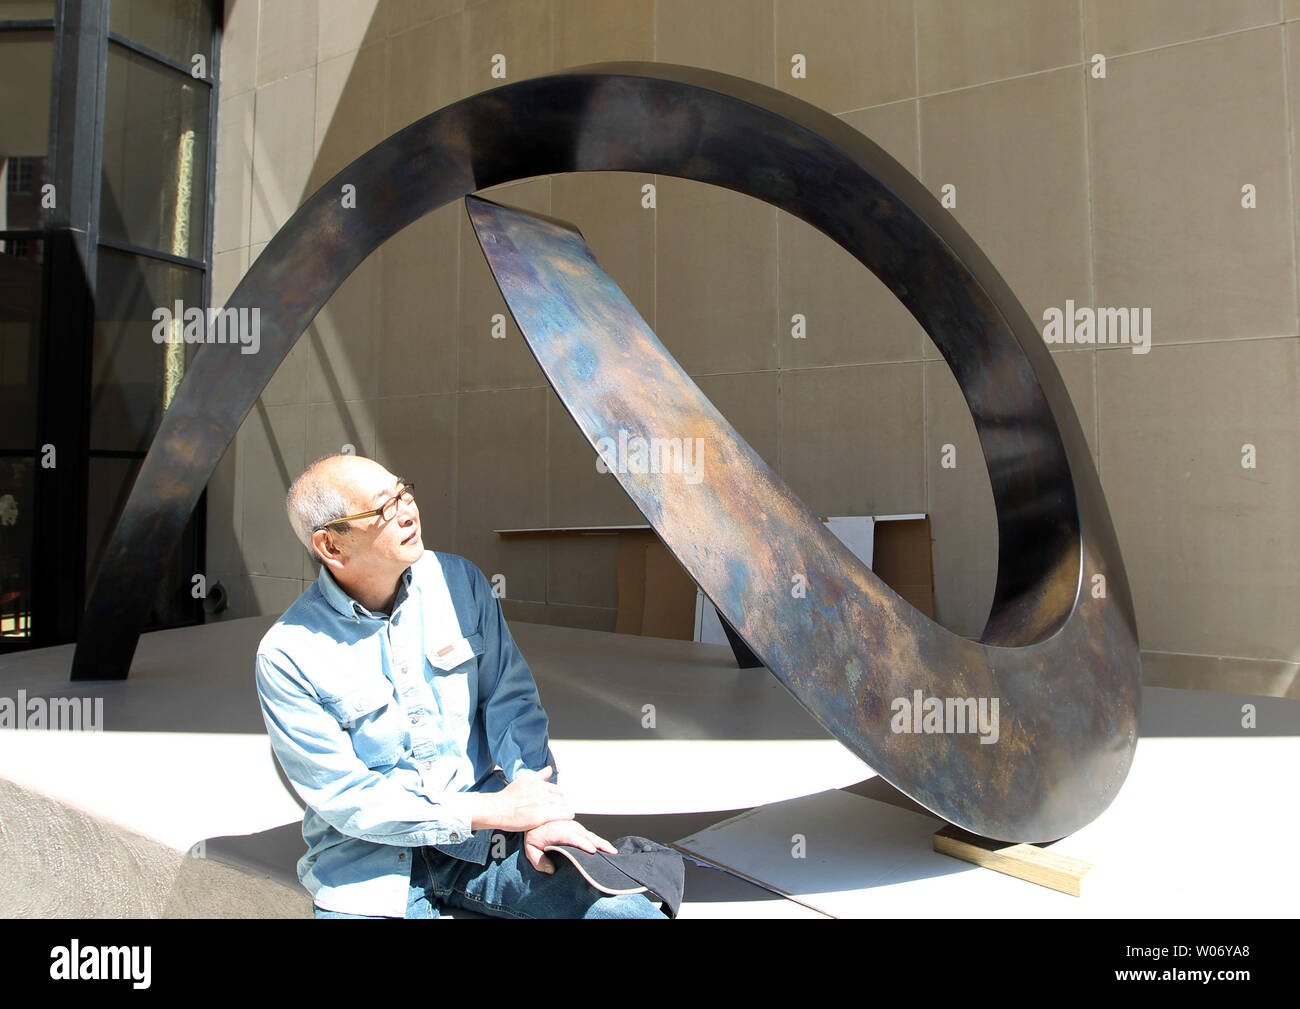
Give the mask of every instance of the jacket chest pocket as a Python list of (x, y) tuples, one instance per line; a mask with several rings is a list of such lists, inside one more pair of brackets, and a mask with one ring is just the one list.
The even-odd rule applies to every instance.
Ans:
[(453, 642), (430, 645), (426, 649), (426, 656), (432, 665), (431, 686), (444, 718), (468, 722), (477, 706), (477, 663), (485, 648), (483, 636), (476, 632)]
[(391, 684), (383, 676), (338, 695), (321, 695), (322, 703), (350, 735), (356, 755), (370, 768), (388, 767), (396, 763), (404, 751), (405, 737)]

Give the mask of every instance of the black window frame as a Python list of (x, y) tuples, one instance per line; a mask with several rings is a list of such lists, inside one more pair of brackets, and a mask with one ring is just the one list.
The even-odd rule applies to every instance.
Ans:
[[(40, 230), (0, 230), (0, 238), (43, 241), (41, 279), (32, 557), (28, 637), (0, 637), (0, 654), (76, 641), (90, 587), (87, 582), (89, 473), (92, 458), (144, 458), (147, 452), (90, 449), (90, 405), (96, 281), (100, 248), (105, 248), (200, 271), (203, 309), (211, 304), (219, 63), (225, 0), (211, 0), (211, 43), (204, 77), (194, 77), (191, 68), (109, 29), (111, 0), (57, 0), (54, 18), (0, 20), (0, 32), (36, 31), (53, 37), (49, 139), (45, 180), (55, 185), (56, 207), (42, 210)], [(101, 237), (99, 227), (108, 55), (115, 46), (208, 88), (203, 261)], [(198, 503), (178, 549), (182, 567), (200, 573), (206, 570), (206, 490)], [(189, 595), (189, 577), (173, 587), (183, 594), (185, 619), (147, 626), (146, 631), (204, 622), (202, 601)], [(54, 445), (56, 466), (42, 468), (42, 446)], [(0, 456), (31, 456), (33, 452), (0, 450)]]

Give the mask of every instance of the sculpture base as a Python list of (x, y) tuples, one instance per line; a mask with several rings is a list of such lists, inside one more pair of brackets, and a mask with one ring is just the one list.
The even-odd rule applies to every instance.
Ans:
[(1074, 896), (1081, 896), (1082, 877), (1094, 867), (1091, 863), (1046, 849), (1043, 845), (997, 841), (970, 833), (950, 824), (933, 835), (933, 847), (935, 851), (1011, 876)]

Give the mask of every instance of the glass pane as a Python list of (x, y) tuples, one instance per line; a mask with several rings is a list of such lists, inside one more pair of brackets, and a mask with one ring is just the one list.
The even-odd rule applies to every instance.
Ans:
[(38, 366), (43, 241), (36, 239), (10, 239), (0, 239), (0, 449), (35, 449)]
[(0, 0), (0, 20), (15, 20), (54, 19), (55, 0)]
[(34, 513), (33, 502), (35, 458), (10, 458), (0, 459), (0, 638), (31, 637), (30, 603), (33, 526)]
[[(190, 67), (193, 56), (199, 54), (210, 60), (213, 29), (212, 0), (111, 0), (109, 30)], [(205, 67), (207, 76), (213, 76), (212, 67)]]
[(92, 586), (101, 561), (142, 461), (138, 458), (93, 458), (89, 459), (89, 473), (87, 507), (87, 551), (86, 586)]
[(100, 220), (101, 236), (198, 260), (206, 259), (205, 219), (208, 145), (208, 86), (114, 45), (110, 45), (106, 83)]
[(0, 32), (0, 112), (0, 230), (40, 229), (41, 225), (41, 186), (45, 181), (52, 74), (52, 39), (48, 32)]
[(197, 346), (180, 342), (155, 342), (155, 312), (160, 307), (174, 313), (175, 302), (182, 302), (182, 310), (202, 306), (202, 272), (101, 247), (96, 288), (96, 318), (93, 347), (90, 444), (91, 450), (146, 451)]
[[(92, 456), (89, 461), (89, 491), (87, 505), (87, 551), (86, 586), (92, 585), (143, 460), (139, 458), (109, 458)], [(145, 627), (168, 626), (200, 620), (200, 603), (191, 595), (192, 577), (196, 570), (196, 520), (192, 515), (182, 534), (181, 541), (163, 569), (158, 572), (155, 596)]]

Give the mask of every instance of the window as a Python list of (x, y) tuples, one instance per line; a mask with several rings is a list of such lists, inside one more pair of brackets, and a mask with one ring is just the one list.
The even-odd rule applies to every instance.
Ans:
[[(222, 5), (214, 0), (100, 0), (56, 5), (52, 0), (0, 0), (0, 93), (10, 97), (0, 117), (0, 650), (74, 642), (88, 593), (134, 477), (195, 347), (156, 343), (151, 337), (153, 308), (178, 301), (206, 309), (209, 286), (212, 175), (211, 138)], [(191, 598), (188, 581), (204, 560), (202, 500), (166, 570), (160, 572), (150, 627), (201, 622), (201, 601)]]
[(7, 195), (23, 195), (30, 194), (32, 189), (33, 164), (34, 158), (19, 156), (8, 159), (7, 182)]

